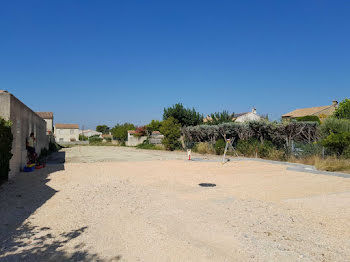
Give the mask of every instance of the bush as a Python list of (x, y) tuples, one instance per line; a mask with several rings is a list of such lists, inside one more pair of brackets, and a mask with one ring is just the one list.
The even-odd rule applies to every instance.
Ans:
[(202, 154), (211, 154), (215, 152), (215, 151), (212, 145), (207, 142), (201, 142), (197, 143), (192, 149), (194, 153), (195, 152)]
[(240, 153), (247, 157), (255, 157), (257, 153), (259, 142), (255, 139), (251, 139), (247, 140), (239, 140), (236, 147), (236, 150)]
[(218, 155), (220, 155), (224, 153), (225, 145), (226, 147), (226, 141), (225, 143), (224, 139), (220, 139), (216, 141), (215, 146), (215, 153)]
[(318, 122), (316, 123), (321, 124), (321, 122), (318, 116), (303, 116), (305, 117), (300, 117), (294, 118), (297, 120), (295, 121), (304, 122)]
[(89, 139), (89, 143), (92, 144), (101, 143), (102, 142), (102, 138), (98, 137), (90, 137)]
[(137, 145), (136, 148), (141, 149), (147, 149), (151, 150), (154, 149), (158, 149), (154, 144), (150, 144), (148, 140), (146, 140), (141, 144)]
[(345, 148), (342, 154), (342, 157), (348, 159), (350, 159), (350, 146), (346, 147), (348, 148)]
[(334, 116), (339, 119), (349, 119), (350, 121), (350, 99), (347, 99), (347, 98), (340, 102), (337, 108), (334, 113)]
[(339, 156), (343, 154), (344, 150), (350, 147), (350, 132), (344, 132), (342, 133), (333, 133), (329, 135), (329, 136), (322, 140), (322, 145), (329, 149), (331, 152)]
[(104, 140), (105, 138), (106, 142), (111, 142), (112, 140), (112, 138), (110, 137), (105, 137)]
[(268, 158), (273, 157), (273, 159), (280, 159), (284, 158), (284, 152), (276, 148), (271, 141), (264, 141), (264, 143), (262, 143), (255, 139), (251, 139), (247, 140), (240, 140), (237, 144), (237, 148), (236, 146), (237, 151), (247, 157), (253, 157)]
[(89, 138), (88, 137), (81, 134), (79, 134), (79, 141), (87, 141)]
[(180, 129), (181, 127), (173, 117), (171, 117), (166, 120), (164, 120), (162, 126), (161, 125), (160, 132), (165, 136), (162, 140), (162, 144), (164, 145), (167, 150), (171, 150), (172, 151), (176, 149), (181, 147), (181, 144), (179, 140), (181, 135), (181, 131)]
[(113, 137), (115, 137), (118, 141), (122, 142), (122, 143), (126, 141), (128, 136), (128, 130), (134, 130), (135, 128), (136, 127), (132, 124), (128, 123), (124, 123), (123, 125), (118, 124), (111, 130)]
[(333, 133), (337, 133), (350, 132), (350, 120), (345, 119), (327, 118), (320, 126), (320, 132), (321, 138), (324, 138), (328, 136)]
[(11, 154), (13, 137), (11, 130), (11, 122), (9, 121), (5, 121), (4, 119), (0, 118), (0, 183), (8, 179), (8, 174), (10, 170), (9, 166), (10, 162), (10, 160), (12, 157), (12, 152)]

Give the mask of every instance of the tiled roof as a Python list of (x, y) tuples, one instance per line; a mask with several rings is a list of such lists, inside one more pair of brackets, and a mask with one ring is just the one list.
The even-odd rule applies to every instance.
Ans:
[(41, 118), (46, 119), (53, 119), (53, 112), (37, 112), (35, 113), (41, 117)]
[(55, 124), (55, 129), (79, 129), (79, 125), (77, 124), (57, 124), (59, 123)]
[(128, 130), (128, 133), (131, 134), (135, 134), (136, 132), (136, 130)]
[(328, 109), (333, 106), (332, 105), (328, 106), (323, 106), (317, 107), (305, 108), (297, 109), (285, 114), (281, 116), (283, 117), (297, 117), (310, 116), (318, 113), (324, 110)]
[(161, 135), (160, 131), (154, 131), (153, 130), (152, 135)]

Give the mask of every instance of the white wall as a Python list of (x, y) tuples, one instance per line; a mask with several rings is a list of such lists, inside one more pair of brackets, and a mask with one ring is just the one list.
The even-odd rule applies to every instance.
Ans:
[(239, 117), (234, 121), (237, 122), (244, 122), (253, 121), (257, 121), (261, 120), (261, 117), (258, 115), (251, 112), (248, 113)]
[(128, 140), (126, 141), (126, 145), (129, 146), (136, 146), (143, 143), (146, 139), (147, 141), (147, 136), (142, 136), (140, 137), (134, 136), (128, 133)]
[(55, 128), (54, 133), (56, 142), (58, 143), (61, 142), (70, 142), (73, 138), (75, 141), (79, 141), (79, 129), (59, 129)]

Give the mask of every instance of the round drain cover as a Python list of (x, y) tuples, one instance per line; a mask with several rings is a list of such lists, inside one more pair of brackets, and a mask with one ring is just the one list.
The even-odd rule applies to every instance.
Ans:
[(200, 183), (199, 186), (204, 187), (215, 187), (216, 185), (217, 184), (209, 183)]

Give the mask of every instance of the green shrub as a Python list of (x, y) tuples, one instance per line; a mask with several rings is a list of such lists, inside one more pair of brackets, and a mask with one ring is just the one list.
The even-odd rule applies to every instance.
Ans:
[(326, 137), (333, 133), (337, 133), (350, 132), (350, 120), (345, 119), (327, 118), (320, 126), (320, 133), (321, 137), (325, 138)]
[(200, 142), (196, 144), (192, 149), (193, 152), (196, 152), (202, 154), (213, 154), (215, 151), (212, 145), (207, 142)]
[(89, 138), (87, 136), (80, 134), (79, 135), (79, 141), (87, 141)]
[(334, 113), (334, 116), (339, 119), (349, 119), (350, 121), (350, 99), (347, 99), (347, 98), (340, 102), (337, 108)]
[(137, 145), (136, 148), (141, 149), (150, 149), (150, 150), (154, 149), (158, 149), (154, 144), (150, 144), (148, 140), (146, 140), (141, 144)]
[(127, 140), (128, 134), (128, 130), (134, 130), (135, 128), (136, 127), (132, 124), (128, 123), (121, 124), (123, 125), (118, 124), (114, 127), (111, 130), (113, 137), (115, 137), (118, 141), (123, 142), (124, 142)]
[(236, 150), (240, 153), (247, 157), (255, 157), (257, 153), (258, 149), (259, 143), (256, 139), (250, 139), (248, 140), (239, 140), (236, 147)]
[(105, 138), (106, 142), (111, 142), (112, 140), (112, 138), (110, 137), (105, 137), (104, 140)]
[(11, 131), (11, 122), (9, 121), (5, 121), (4, 119), (0, 118), (0, 183), (8, 179), (8, 174), (10, 170), (9, 165), (10, 167), (10, 160), (12, 157), (12, 152), (11, 154), (12, 147), (13, 135)]
[(314, 122), (319, 122), (317, 123), (321, 124), (321, 122), (318, 116), (303, 116), (305, 117), (300, 117), (294, 118), (297, 120), (295, 121), (304, 122), (309, 122), (307, 121)]
[(322, 140), (322, 145), (326, 147), (328, 149), (333, 153), (341, 156), (346, 148), (350, 147), (350, 132), (344, 132), (342, 133), (333, 133), (329, 135), (329, 136)]
[(50, 140), (49, 147), (49, 151), (52, 152), (58, 152), (62, 147), (55, 142), (51, 142)]
[(345, 148), (342, 154), (342, 158), (343, 157), (347, 159), (350, 159), (350, 146), (349, 146)]
[(162, 144), (164, 145), (167, 150), (171, 150), (171, 151), (181, 147), (181, 144), (179, 140), (181, 135), (181, 127), (173, 117), (171, 117), (165, 120), (164, 120), (160, 129), (160, 132), (165, 136), (162, 140)]
[(98, 143), (102, 142), (102, 138), (98, 137), (90, 137), (89, 140), (90, 145), (91, 144)]
[(219, 155), (223, 154), (225, 149), (226, 143), (224, 140), (225, 139), (220, 139), (216, 141), (215, 146), (215, 152), (218, 156)]

